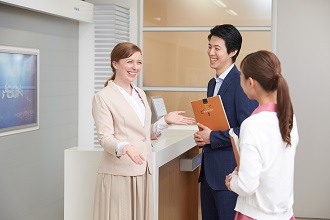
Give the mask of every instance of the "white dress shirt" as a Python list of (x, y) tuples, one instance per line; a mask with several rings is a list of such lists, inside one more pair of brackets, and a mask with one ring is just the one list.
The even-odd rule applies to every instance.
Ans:
[(230, 67), (219, 76), (216, 73), (214, 77), (216, 81), (216, 83), (214, 91), (213, 96), (216, 96), (217, 95), (219, 90), (221, 86), (223, 81), (233, 67), (234, 65), (233, 63)]

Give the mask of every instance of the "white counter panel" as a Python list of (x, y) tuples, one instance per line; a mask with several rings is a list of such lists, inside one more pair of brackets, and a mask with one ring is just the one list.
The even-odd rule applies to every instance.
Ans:
[[(65, 150), (64, 163), (64, 220), (92, 220), (94, 198), (95, 183), (97, 176), (97, 170), (103, 152), (103, 148), (85, 148), (73, 147)], [(159, 167), (165, 164), (187, 151), (196, 146), (192, 135), (197, 131), (197, 126), (170, 126), (168, 130), (163, 133), (158, 141), (152, 141), (153, 148), (154, 170), (155, 206), (155, 220), (158, 220), (158, 181)]]
[(98, 148), (91, 148), (93, 149), (73, 147), (66, 150), (65, 149), (64, 162), (64, 220), (92, 220), (93, 209), (94, 199), (95, 183), (97, 176), (97, 172), (98, 166), (104, 149)]

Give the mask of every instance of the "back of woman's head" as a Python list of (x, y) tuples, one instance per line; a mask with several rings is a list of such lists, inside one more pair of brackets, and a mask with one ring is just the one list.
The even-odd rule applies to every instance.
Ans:
[(275, 54), (269, 51), (261, 50), (248, 55), (242, 60), (240, 68), (242, 72), (246, 79), (250, 77), (258, 82), (264, 91), (268, 93), (276, 91), (277, 95), (277, 115), (279, 119), (279, 123), (282, 139), (289, 145), (291, 145), (291, 138), (290, 133), (292, 129), (293, 123), (293, 109), (289, 92), (289, 89), (286, 81), (283, 77), (281, 73), (281, 65), (279, 60)]
[(241, 65), (241, 70), (245, 77), (246, 78), (250, 77), (258, 81), (262, 88), (267, 92), (271, 92), (277, 90), (278, 86), (278, 80), (281, 75), (281, 67), (280, 62), (276, 56), (272, 52), (266, 51), (258, 51), (248, 55), (242, 60)]
[(105, 88), (107, 85), (109, 80), (114, 80), (116, 76), (116, 70), (113, 65), (113, 62), (119, 62), (119, 60), (124, 59), (129, 57), (136, 52), (140, 52), (142, 55), (142, 52), (140, 48), (136, 45), (130, 42), (120, 42), (122, 43), (118, 43), (112, 50), (110, 56), (110, 61), (113, 74), (112, 75), (105, 83), (104, 86)]

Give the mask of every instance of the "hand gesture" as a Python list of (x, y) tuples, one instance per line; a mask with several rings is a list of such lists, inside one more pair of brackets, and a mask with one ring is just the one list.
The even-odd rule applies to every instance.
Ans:
[(139, 165), (143, 164), (144, 160), (145, 160), (143, 156), (140, 153), (137, 148), (133, 145), (126, 145), (123, 149), (123, 155), (127, 154), (133, 162)]
[(185, 115), (185, 111), (172, 111), (174, 112), (169, 112), (168, 114), (164, 116), (165, 122), (168, 124), (187, 125), (190, 125), (194, 123), (195, 121), (195, 119), (190, 117), (183, 116), (184, 113)]

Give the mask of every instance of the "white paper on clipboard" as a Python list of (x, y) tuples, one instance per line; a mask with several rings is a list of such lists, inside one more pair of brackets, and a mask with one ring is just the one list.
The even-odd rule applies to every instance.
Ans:
[(237, 166), (239, 169), (240, 161), (240, 156), (239, 139), (237, 135), (236, 135), (232, 127), (229, 131), (229, 133), (232, 145), (235, 158)]

